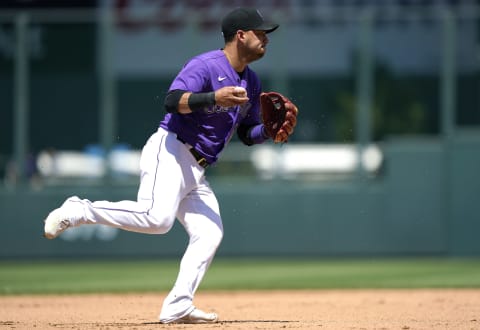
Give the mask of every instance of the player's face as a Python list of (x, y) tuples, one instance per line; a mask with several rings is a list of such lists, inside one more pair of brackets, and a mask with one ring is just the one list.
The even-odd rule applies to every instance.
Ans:
[(254, 61), (260, 59), (265, 55), (266, 51), (266, 45), (268, 44), (269, 40), (265, 31), (251, 30), (244, 32), (244, 38), (245, 54), (250, 61)]

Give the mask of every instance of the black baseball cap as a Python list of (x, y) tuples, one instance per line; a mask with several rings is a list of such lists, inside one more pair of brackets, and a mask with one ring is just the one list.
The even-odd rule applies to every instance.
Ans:
[(222, 33), (224, 37), (228, 37), (233, 35), (239, 30), (247, 31), (250, 30), (257, 30), (264, 31), (268, 33), (272, 32), (277, 29), (280, 25), (273, 23), (265, 21), (261, 13), (257, 9), (253, 8), (247, 8), (241, 7), (235, 9), (229, 13), (223, 18), (222, 23)]

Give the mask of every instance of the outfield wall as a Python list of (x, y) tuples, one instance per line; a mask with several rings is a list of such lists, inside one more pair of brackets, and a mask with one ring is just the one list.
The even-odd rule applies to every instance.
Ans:
[[(386, 256), (421, 255), (480, 256), (480, 198), (480, 178), (478, 174), (480, 167), (480, 133), (462, 134), (451, 140), (413, 139), (390, 140), (382, 145), (386, 161), (382, 174), (374, 179), (323, 182), (303, 181), (259, 181), (254, 179), (237, 182), (214, 176), (210, 180), (220, 202), (225, 228), (225, 236), (218, 255), (231, 256), (272, 255), (279, 256)], [(93, 200), (118, 200), (136, 198), (136, 186), (113, 187), (88, 185), (73, 187), (59, 186), (45, 188), (39, 191), (20, 189), (0, 191), (0, 216), (2, 227), (0, 234), (0, 258), (33, 257), (139, 257), (159, 256), (166, 257), (181, 255), (187, 243), (187, 237), (178, 222), (169, 234), (161, 236), (138, 234), (94, 226), (85, 226), (75, 232), (68, 231), (54, 242), (41, 238), (44, 216), (67, 196), (74, 194)]]

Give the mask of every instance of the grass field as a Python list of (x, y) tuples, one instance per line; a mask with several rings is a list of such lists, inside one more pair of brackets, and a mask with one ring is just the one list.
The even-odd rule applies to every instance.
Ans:
[[(202, 285), (202, 290), (210, 290), (317, 289), (382, 288), (480, 288), (480, 259), (400, 259), (324, 260), (232, 259), (219, 259), (215, 260)], [(20, 294), (86, 293), (111, 292), (115, 293), (163, 291), (171, 289), (177, 273), (179, 261), (149, 261), (104, 261), (99, 260), (70, 262), (60, 261), (42, 261), (22, 262), (4, 261), (0, 262), (0, 295)]]

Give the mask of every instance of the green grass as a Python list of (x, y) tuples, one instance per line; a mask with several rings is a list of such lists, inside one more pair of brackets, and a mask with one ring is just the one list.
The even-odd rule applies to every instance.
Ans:
[[(219, 259), (215, 260), (202, 284), (202, 290), (283, 289), (408, 288), (480, 288), (480, 259), (405, 259), (383, 260), (326, 260), (230, 259)], [(123, 292), (144, 292), (169, 290), (175, 282), (179, 261), (159, 261), (108, 261), (44, 262), (40, 261), (30, 262), (0, 262), (0, 294), (41, 294), (64, 293)]]

